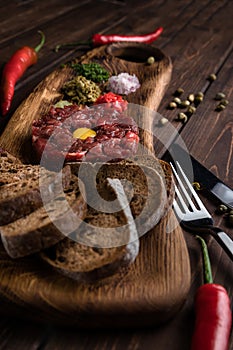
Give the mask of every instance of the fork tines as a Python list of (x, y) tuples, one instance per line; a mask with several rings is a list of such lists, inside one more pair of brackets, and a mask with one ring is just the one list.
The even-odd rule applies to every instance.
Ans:
[[(174, 207), (175, 211), (179, 211), (176, 213), (180, 216), (183, 213), (191, 212), (195, 212), (200, 210), (210, 217), (210, 215), (203, 204), (183, 170), (178, 162), (176, 162), (177, 170), (175, 168), (172, 163), (171, 165), (173, 172), (174, 175), (177, 182), (177, 186), (175, 186), (175, 190), (177, 197), (178, 202), (179, 200), (179, 206), (176, 200), (174, 202)], [(192, 198), (193, 197), (195, 201), (195, 204)]]

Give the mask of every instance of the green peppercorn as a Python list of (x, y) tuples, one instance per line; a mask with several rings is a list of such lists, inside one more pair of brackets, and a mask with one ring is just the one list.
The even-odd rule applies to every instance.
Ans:
[(174, 93), (174, 96), (181, 96), (184, 91), (182, 88), (178, 88)]
[(163, 126), (168, 123), (168, 119), (164, 117), (162, 117), (159, 121), (159, 125), (162, 126)]
[(149, 58), (148, 56), (147, 63), (147, 64), (151, 65), (154, 64), (155, 60), (156, 59), (152, 56), (150, 56)]
[(196, 105), (200, 104), (203, 100), (203, 97), (201, 96), (195, 96), (195, 100), (194, 101), (195, 105)]
[(216, 80), (217, 78), (217, 76), (213, 73), (209, 75), (208, 80), (212, 82)]
[(185, 108), (189, 106), (190, 105), (190, 101), (186, 100), (184, 101), (182, 101), (180, 105), (180, 108)]
[(173, 102), (174, 102), (179, 106), (181, 103), (181, 99), (177, 97), (176, 96), (173, 100)]
[(195, 114), (196, 108), (193, 106), (189, 106), (186, 112), (189, 116), (193, 114), (194, 112)]
[(226, 98), (224, 97), (226, 97), (224, 93), (220, 92), (216, 94), (215, 99), (216, 100), (221, 100)]
[(201, 184), (198, 182), (193, 182), (192, 184), (194, 189), (197, 191), (200, 191), (201, 189)]
[(220, 103), (220, 104), (217, 105), (215, 109), (215, 111), (222, 111), (227, 107), (225, 106), (224, 105)]
[(229, 215), (228, 218), (229, 223), (232, 227), (233, 225), (233, 215)]
[(220, 101), (220, 105), (221, 104), (225, 106), (227, 106), (229, 103), (229, 101), (225, 99), (224, 99)]
[(195, 98), (195, 95), (193, 94), (189, 94), (188, 99), (190, 102), (194, 102)]
[(204, 98), (204, 93), (200, 91), (196, 93), (195, 97), (200, 97)]
[(228, 207), (226, 205), (222, 204), (221, 203), (217, 209), (217, 212), (220, 213), (226, 213), (228, 211)]
[(171, 109), (175, 109), (177, 106), (176, 102), (173, 101), (169, 103), (168, 108)]
[(181, 113), (178, 114), (178, 120), (183, 121), (181, 122), (186, 123), (188, 119), (187, 115), (186, 114), (181, 112)]

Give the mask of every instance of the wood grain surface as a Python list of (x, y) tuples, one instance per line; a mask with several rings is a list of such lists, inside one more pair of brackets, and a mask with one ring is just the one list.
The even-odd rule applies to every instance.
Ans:
[[(86, 53), (87, 46), (78, 46), (54, 53), (56, 44), (85, 41), (94, 33), (141, 34), (150, 32), (162, 25), (164, 29), (163, 33), (152, 46), (159, 48), (172, 59), (173, 65), (172, 78), (158, 109), (159, 113), (168, 119), (172, 126), (179, 132), (191, 154), (233, 188), (232, 117), (232, 87), (233, 83), (232, 68), (233, 64), (232, 47), (232, 22), (233, 2), (229, 0), (218, 1), (206, 0), (199, 1), (195, 0), (166, 1), (162, 0), (83, 0), (76, 2), (69, 0), (65, 2), (61, 0), (18, 0), (7, 3), (0, 0), (1, 35), (0, 40), (0, 68), (7, 61), (12, 53), (21, 46), (28, 45), (33, 47), (38, 43), (39, 37), (37, 31), (42, 30), (46, 36), (46, 44), (40, 52), (37, 64), (28, 69), (16, 85), (15, 94), (11, 110), (6, 118), (0, 118), (0, 132), (2, 132), (13, 114), (22, 102), (42, 80), (66, 61)], [(191, 267), (191, 287), (183, 306), (170, 321), (159, 327), (123, 329), (81, 330), (77, 327), (58, 327), (51, 324), (26, 321), (22, 309), (16, 311), (15, 303), (3, 301), (0, 306), (9, 307), (9, 316), (1, 317), (0, 328), (0, 348), (10, 350), (20, 349), (61, 350), (123, 350), (155, 350), (190, 350), (195, 317), (194, 308), (195, 293), (203, 282), (203, 265), (200, 246), (193, 235), (183, 232), (188, 248)], [(224, 285), (233, 303), (233, 275), (232, 262), (213, 239), (206, 236), (212, 267), (214, 282)], [(174, 91), (181, 86), (184, 90), (183, 99), (190, 93), (201, 91), (205, 94), (204, 100), (185, 124), (178, 121), (177, 116), (181, 110), (168, 110), (167, 105), (172, 100)], [(215, 213), (219, 203), (200, 192), (201, 197), (216, 223), (233, 238), (233, 229), (228, 223), (227, 216)], [(223, 91), (229, 101), (228, 107), (220, 113), (214, 112), (215, 100), (215, 92)], [(157, 156), (163, 157), (166, 147), (155, 140), (154, 144)], [(207, 76), (212, 73), (217, 74), (217, 80), (213, 82), (208, 81)], [(228, 350), (233, 350), (233, 333), (232, 331)], [(164, 129), (160, 128), (161, 136)], [(171, 144), (175, 136), (170, 139)]]
[[(16, 317), (20, 310), (17, 306), (24, 309), (24, 317), (37, 321), (51, 322), (54, 324), (66, 326), (77, 326), (82, 328), (123, 327), (158, 325), (168, 320), (180, 309), (186, 298), (190, 284), (190, 271), (188, 254), (184, 242), (182, 233), (172, 211), (153, 230), (141, 238), (140, 252), (135, 262), (129, 268), (120, 270), (117, 274), (89, 284), (75, 281), (62, 276), (51, 269), (38, 258), (34, 256), (13, 261), (1, 247), (0, 264), (0, 294), (4, 301), (2, 305), (1, 312), (8, 315), (12, 312)], [(172, 231), (167, 227), (173, 227)]]
[[(17, 260), (13, 261), (5, 256), (0, 263), (0, 273), (1, 277), (0, 294), (20, 306), (24, 306), (32, 312), (36, 320), (42, 319), (42, 314), (46, 321), (59, 322), (65, 324), (76, 324), (80, 327), (127, 327), (159, 324), (172, 317), (180, 308), (184, 302), (190, 287), (190, 272), (189, 257), (182, 231), (178, 223), (174, 224), (175, 220), (172, 210), (160, 221), (160, 223), (141, 239), (140, 252), (136, 262), (127, 270), (123, 270), (118, 274), (106, 279), (87, 285), (73, 281), (56, 274), (41, 262), (33, 258)], [(131, 93), (127, 99), (131, 104), (146, 107), (140, 117), (140, 141), (144, 146), (144, 153), (154, 152), (153, 145), (153, 115), (151, 111), (157, 109), (169, 83), (172, 69), (171, 60), (159, 50), (148, 45), (124, 43), (100, 47), (92, 50), (76, 60), (83, 63), (98, 62), (104, 65), (111, 74), (117, 74), (125, 72), (136, 75), (142, 85), (135, 93)], [(49, 109), (51, 105), (62, 98), (60, 91), (64, 83), (72, 78), (72, 70), (66, 66), (54, 71), (40, 83), (14, 113), (0, 138), (0, 145), (27, 163), (33, 162), (33, 151), (31, 143), (31, 125), (33, 120), (38, 118)], [(151, 65), (146, 64), (147, 58), (151, 56), (155, 57), (155, 63)], [(171, 205), (174, 192), (170, 191), (168, 201)]]

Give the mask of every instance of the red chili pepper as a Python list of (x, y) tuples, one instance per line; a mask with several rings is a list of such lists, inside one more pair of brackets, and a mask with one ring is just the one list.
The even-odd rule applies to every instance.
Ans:
[(140, 35), (122, 35), (112, 34), (108, 35), (98, 34), (98, 33), (93, 35), (90, 41), (84, 42), (77, 42), (58, 45), (55, 48), (56, 53), (60, 48), (65, 47), (74, 47), (80, 45), (88, 45), (96, 47), (99, 46), (113, 43), (118, 42), (132, 42), (145, 43), (149, 44), (156, 40), (160, 35), (163, 31), (163, 27), (158, 27), (154, 32), (146, 34)]
[(30, 46), (25, 46), (16, 51), (5, 65), (2, 73), (0, 95), (1, 106), (2, 116), (6, 115), (9, 111), (12, 101), (14, 94), (14, 90), (16, 82), (20, 79), (28, 67), (36, 63), (38, 58), (37, 54), (44, 44), (45, 40), (45, 36), (42, 32), (38, 32), (41, 34), (41, 41), (38, 46), (34, 48), (28, 47)]
[(147, 43), (151, 43), (157, 39), (160, 35), (162, 33), (163, 29), (162, 27), (158, 27), (154, 32), (142, 35), (118, 35), (114, 34), (110, 35), (105, 35), (97, 34), (93, 35), (92, 40), (94, 46), (98, 46), (112, 43), (117, 42), (132, 42)]
[(232, 322), (232, 315), (229, 296), (226, 290), (223, 286), (213, 283), (210, 262), (207, 247), (205, 242), (201, 237), (197, 236), (197, 238), (201, 241), (204, 263), (204, 268), (205, 284), (198, 289), (195, 300), (195, 311), (196, 315), (194, 332), (193, 334), (191, 350), (227, 350), (228, 346)]

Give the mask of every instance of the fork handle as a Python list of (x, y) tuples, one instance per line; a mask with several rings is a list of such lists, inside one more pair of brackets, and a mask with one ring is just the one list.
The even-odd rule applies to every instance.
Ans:
[(215, 238), (232, 260), (233, 260), (233, 240), (224, 232), (219, 228), (217, 227), (211, 227), (211, 231), (213, 232), (213, 237)]

